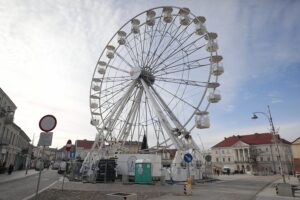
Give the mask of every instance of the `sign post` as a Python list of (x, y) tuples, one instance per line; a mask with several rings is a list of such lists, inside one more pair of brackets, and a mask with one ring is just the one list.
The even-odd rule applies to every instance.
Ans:
[(44, 165), (43, 158), (43, 157), (45, 146), (51, 146), (52, 142), (52, 139), (53, 133), (49, 131), (52, 131), (56, 126), (57, 122), (56, 118), (52, 115), (46, 115), (42, 117), (39, 122), (39, 128), (45, 132), (41, 132), (39, 140), (38, 146), (43, 146), (40, 163), (39, 169), (39, 173), (37, 186), (35, 199), (38, 200), (38, 194), (41, 176), (42, 166), (43, 163)]
[[(67, 141), (66, 147), (67, 155), (68, 158), (70, 156), (68, 156), (72, 146), (72, 143), (70, 139)], [(62, 186), (62, 190), (63, 192), (64, 181), (66, 174), (67, 169), (67, 165), (66, 164), (65, 172), (64, 173)]]
[(183, 158), (185, 159), (183, 160), (187, 163), (188, 167), (188, 176), (187, 181), (184, 185), (184, 194), (186, 195), (190, 195), (192, 194), (192, 190), (191, 186), (192, 184), (192, 180), (190, 176), (190, 163), (193, 159), (193, 157), (190, 153), (186, 153)]

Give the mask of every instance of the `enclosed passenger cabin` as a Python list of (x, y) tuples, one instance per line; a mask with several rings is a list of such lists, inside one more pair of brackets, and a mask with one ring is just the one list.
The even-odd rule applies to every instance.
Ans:
[(155, 24), (155, 18), (156, 12), (152, 10), (148, 10), (146, 16), (147, 14), (146, 24), (149, 26), (154, 26)]
[(195, 33), (198, 35), (203, 35), (207, 32), (205, 24), (206, 18), (202, 16), (197, 16), (193, 21), (195, 25)]
[(173, 10), (172, 7), (164, 7), (163, 10), (163, 19), (165, 23), (169, 23), (171, 22), (173, 18), (172, 13)]
[(218, 44), (216, 38), (217, 38), (217, 34), (215, 33), (208, 33), (205, 35), (205, 39), (207, 40), (206, 46), (206, 50), (209, 52), (216, 52), (218, 49)]
[(107, 63), (103, 61), (99, 61), (98, 64), (98, 73), (101, 74), (105, 74)]
[(124, 45), (126, 42), (126, 32), (122, 31), (120, 31), (116, 34), (118, 35), (118, 39), (117, 39), (119, 44), (122, 45)]
[(180, 20), (180, 24), (184, 26), (188, 25), (190, 23), (190, 19), (189, 15), (190, 11), (188, 8), (183, 8), (179, 10)]
[(132, 19), (131, 22), (132, 25), (131, 30), (132, 33), (136, 34), (140, 33), (140, 27), (139, 29), (140, 21), (137, 19)]
[(209, 128), (210, 127), (209, 112), (205, 111), (198, 111), (196, 112), (195, 113), (195, 124), (196, 128), (201, 129)]
[(107, 49), (107, 53), (106, 54), (109, 59), (113, 59), (114, 57), (114, 55), (115, 47), (111, 45), (109, 45), (105, 48)]

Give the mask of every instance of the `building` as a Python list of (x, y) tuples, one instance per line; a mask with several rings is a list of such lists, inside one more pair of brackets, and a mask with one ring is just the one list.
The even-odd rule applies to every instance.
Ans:
[(25, 167), (26, 162), (26, 158), (30, 152), (30, 148), (29, 142), (30, 144), (30, 139), (22, 129), (13, 122), (15, 112), (17, 108), (13, 102), (4, 91), (0, 87), (0, 163), (4, 163), (7, 168), (12, 163), (16, 169), (21, 169)]
[[(224, 168), (228, 169), (229, 168), (231, 172), (241, 173), (258, 174), (263, 175), (276, 173), (280, 173), (280, 159), (281, 161), (283, 170), (285, 174), (290, 173), (292, 169), (292, 160), (291, 143), (279, 137), (279, 135), (276, 135), (277, 144), (279, 149), (278, 150), (274, 142), (274, 138), (272, 133), (254, 133), (256, 134), (244, 135), (234, 135), (230, 137), (226, 138), (211, 148), (212, 159), (214, 170), (223, 170)], [(280, 158), (278, 153), (278, 152), (280, 152)]]
[(71, 157), (71, 159), (75, 159), (75, 153), (76, 155), (75, 151), (76, 153), (75, 149), (75, 145), (72, 145), (69, 152), (66, 149), (66, 145), (63, 146), (63, 147), (57, 150), (55, 156), (56, 156), (55, 160), (61, 161), (62, 160), (69, 160)]
[(76, 140), (75, 143), (75, 151), (76, 153), (75, 157), (83, 160), (91, 149), (94, 143), (94, 141), (83, 139), (85, 140)]
[(293, 169), (295, 174), (300, 174), (300, 137), (299, 137), (294, 141), (293, 141), (291, 146), (292, 150), (293, 158)]

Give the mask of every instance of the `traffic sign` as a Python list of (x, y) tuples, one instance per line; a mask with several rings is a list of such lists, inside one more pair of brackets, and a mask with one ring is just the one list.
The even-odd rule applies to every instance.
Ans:
[(193, 156), (189, 153), (186, 153), (184, 156), (184, 161), (188, 163), (189, 163), (193, 160)]
[(52, 115), (46, 115), (42, 117), (39, 122), (39, 126), (41, 130), (45, 132), (49, 132), (53, 130), (56, 126), (57, 122), (56, 118)]
[(206, 154), (205, 159), (207, 162), (211, 162), (212, 159), (211, 155), (207, 155)]
[(71, 140), (68, 140), (66, 146), (66, 151), (70, 151), (71, 149), (72, 144)]
[(38, 143), (38, 146), (51, 146), (52, 144), (53, 132), (41, 132), (40, 135)]

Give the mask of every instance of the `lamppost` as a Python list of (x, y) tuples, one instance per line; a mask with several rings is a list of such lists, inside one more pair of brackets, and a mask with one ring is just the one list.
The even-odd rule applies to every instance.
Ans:
[(258, 118), (256, 114), (260, 114), (264, 115), (268, 119), (271, 129), (273, 136), (274, 143), (275, 143), (278, 154), (278, 156), (280, 167), (280, 173), (283, 179), (283, 182), (286, 183), (284, 173), (283, 174), (282, 162), (279, 149), (278, 146), (278, 141), (277, 143), (275, 128), (273, 122), (271, 113), (269, 105), (268, 106), (268, 113), (262, 112), (253, 112), (253, 114), (251, 118), (253, 119), (257, 119)]

